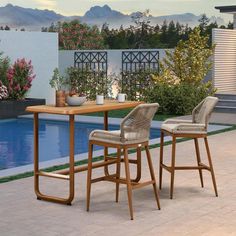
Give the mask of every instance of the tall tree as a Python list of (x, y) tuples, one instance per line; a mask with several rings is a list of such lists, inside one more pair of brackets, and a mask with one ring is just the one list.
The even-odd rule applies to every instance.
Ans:
[(189, 34), (189, 40), (185, 41), (180, 40), (177, 46), (174, 51), (175, 52), (166, 51), (166, 58), (164, 58), (162, 66), (163, 76), (162, 74), (161, 78), (169, 77), (167, 78), (173, 81), (177, 80), (181, 82), (189, 83), (198, 85), (197, 84), (201, 83), (212, 66), (212, 62), (208, 59), (213, 53), (214, 46), (209, 47), (208, 43), (209, 37), (207, 36), (201, 36), (200, 32), (201, 32), (199, 27), (197, 27)]
[(229, 22), (227, 26), (228, 29), (233, 29), (234, 28), (233, 23), (234, 22)]
[(10, 29), (10, 28), (7, 24), (4, 29), (4, 30), (9, 31)]
[(202, 33), (206, 31), (207, 25), (209, 24), (210, 20), (206, 15), (205, 12), (204, 15), (203, 13), (198, 21), (199, 21), (199, 27)]
[(135, 47), (136, 48), (147, 48), (148, 46), (147, 39), (149, 35), (149, 34), (152, 30), (153, 27), (150, 24), (150, 17), (149, 10), (147, 10), (143, 12), (139, 12), (135, 13), (132, 17), (132, 20), (135, 24), (135, 28), (136, 33), (135, 35), (136, 37), (135, 42), (136, 40)]
[(161, 27), (161, 31), (160, 40), (163, 45), (167, 45), (164, 47), (167, 47), (168, 49), (168, 44), (167, 44), (168, 38), (168, 32), (167, 34), (168, 28), (167, 22), (165, 19)]

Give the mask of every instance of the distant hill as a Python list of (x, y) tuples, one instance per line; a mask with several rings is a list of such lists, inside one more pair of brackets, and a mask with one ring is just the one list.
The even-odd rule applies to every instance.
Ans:
[[(104, 22), (108, 23), (111, 28), (118, 28), (122, 25), (125, 27), (129, 26), (133, 24), (131, 16), (135, 14), (136, 13), (131, 13), (130, 15), (126, 15), (120, 12), (112, 10), (108, 5), (104, 5), (103, 7), (98, 6), (90, 8), (90, 10), (86, 12), (84, 16), (80, 17), (81, 21), (91, 24), (95, 24), (101, 26)], [(197, 21), (200, 19), (201, 15), (197, 16), (191, 13), (186, 13), (184, 14), (179, 14), (160, 16), (151, 16), (150, 19), (152, 25), (161, 24), (162, 24), (165, 19), (169, 23), (172, 19), (174, 22), (178, 22), (177, 21), (182, 24), (187, 24), (190, 26), (194, 26), (200, 23)], [(215, 21), (220, 25), (226, 24), (222, 18), (213, 16), (209, 18), (211, 22), (215, 22)]]
[(35, 28), (40, 27), (44, 25), (48, 25), (56, 21), (60, 20), (65, 17), (64, 16), (56, 13), (54, 11), (44, 10), (33, 9), (29, 8), (25, 8), (17, 6), (13, 6), (12, 4), (9, 4), (4, 7), (0, 7), (0, 25), (7, 25), (11, 27), (12, 28), (22, 27), (31, 28)]
[(117, 18), (121, 18), (125, 16), (125, 15), (118, 11), (113, 10), (107, 5), (102, 6), (104, 7), (97, 6), (91, 7), (89, 11), (86, 12), (83, 18), (86, 19), (96, 19), (100, 18), (102, 19)]
[[(104, 7), (96, 6), (92, 7), (86, 12), (84, 16), (69, 16), (71, 17), (64, 16), (53, 11), (25, 8), (17, 6), (13, 6), (12, 4), (8, 4), (4, 7), (0, 7), (0, 26), (8, 25), (12, 28), (24, 28), (30, 30), (39, 30), (43, 27), (51, 25), (51, 23), (59, 21), (68, 21), (74, 19), (78, 19), (85, 23), (92, 25), (97, 25), (100, 27), (105, 23), (109, 24), (109, 28), (119, 28), (122, 24), (124, 28), (133, 24), (131, 17), (134, 13), (127, 15), (115, 10), (113, 10), (107, 5), (102, 6)], [(150, 20), (152, 25), (158, 24), (162, 24), (165, 19), (168, 22), (172, 20), (179, 23), (183, 24), (187, 24), (191, 26), (197, 25), (200, 17), (195, 15), (191, 13), (186, 13), (184, 14), (180, 14), (161, 16), (150, 16)], [(226, 24), (222, 18), (214, 16), (210, 18), (211, 22), (216, 21), (219, 25)]]

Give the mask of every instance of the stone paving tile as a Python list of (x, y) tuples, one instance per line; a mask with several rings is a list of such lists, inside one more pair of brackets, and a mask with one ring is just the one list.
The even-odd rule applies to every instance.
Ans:
[[(168, 235), (215, 235), (236, 235), (236, 148), (235, 144), (236, 136), (236, 130), (227, 133), (210, 136), (209, 141), (218, 185), (219, 197), (215, 198), (210, 174), (204, 171), (204, 188), (200, 187), (198, 171), (176, 171), (174, 199), (169, 199), (170, 174), (164, 171), (163, 180), (163, 188), (160, 193), (162, 211), (157, 210), (152, 188), (148, 186), (142, 189), (135, 190), (133, 194), (134, 220), (130, 221), (129, 216), (126, 188), (123, 184), (120, 189), (120, 202), (115, 204), (115, 187), (113, 183), (102, 182), (92, 185), (91, 207), (90, 212), (86, 212), (86, 173), (76, 174), (75, 197), (72, 207), (43, 201), (37, 201), (33, 189), (33, 178), (22, 179), (0, 185), (0, 236), (25, 235), (41, 236), (45, 235), (54, 236), (95, 236), (103, 236)], [(177, 163), (182, 164), (196, 164), (192, 141), (177, 144)], [(68, 188), (66, 184), (61, 181), (43, 178), (41, 190), (50, 193), (66, 195)], [(152, 149), (151, 153), (155, 168), (156, 175), (158, 178), (158, 171), (159, 149)], [(143, 178), (148, 179), (149, 175), (145, 156), (143, 153)], [(171, 146), (165, 146), (165, 159), (168, 163), (170, 158)], [(95, 169), (94, 172), (96, 176), (103, 173), (103, 170)], [(205, 155), (202, 159), (206, 161)]]

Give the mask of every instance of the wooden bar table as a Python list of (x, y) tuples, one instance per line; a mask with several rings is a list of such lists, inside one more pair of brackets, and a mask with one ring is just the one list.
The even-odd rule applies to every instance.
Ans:
[[(118, 103), (118, 101), (112, 100), (105, 100), (104, 105), (98, 105), (94, 102), (87, 102), (80, 106), (76, 106), (56, 107), (52, 105), (44, 105), (30, 106), (26, 108), (26, 111), (34, 113), (34, 187), (37, 199), (50, 201), (60, 203), (71, 205), (71, 203), (74, 198), (74, 175), (76, 172), (85, 171), (87, 170), (87, 166), (75, 167), (74, 164), (74, 116), (79, 115), (98, 112), (104, 112), (104, 129), (107, 130), (108, 128), (108, 112), (114, 110), (118, 110), (128, 108), (133, 108), (142, 103), (143, 102), (131, 101), (127, 101), (123, 103)], [(38, 129), (39, 125), (39, 113), (43, 113), (61, 115), (68, 115), (69, 117), (69, 168), (68, 170), (63, 170), (56, 173), (43, 172), (39, 170), (39, 133)], [(69, 193), (67, 198), (63, 198), (55, 196), (46, 195), (40, 192), (39, 185), (39, 177), (41, 176), (60, 179), (69, 181)], [(114, 160), (105, 159), (108, 152), (106, 148), (104, 151), (104, 160), (107, 165), (114, 163)], [(94, 163), (93, 168), (99, 167), (101, 163)], [(109, 174), (107, 169), (105, 169), (106, 174)]]

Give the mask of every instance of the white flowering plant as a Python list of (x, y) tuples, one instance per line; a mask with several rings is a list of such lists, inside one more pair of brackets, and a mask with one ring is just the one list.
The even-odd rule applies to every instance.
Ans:
[(0, 100), (3, 100), (8, 98), (8, 92), (7, 87), (3, 85), (2, 81), (0, 81)]
[(66, 85), (66, 81), (65, 77), (61, 75), (58, 68), (56, 68), (53, 70), (53, 74), (51, 80), (49, 82), (50, 86), (53, 88), (57, 91), (64, 90), (64, 86)]

